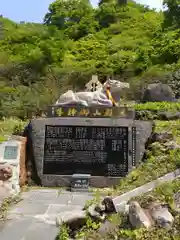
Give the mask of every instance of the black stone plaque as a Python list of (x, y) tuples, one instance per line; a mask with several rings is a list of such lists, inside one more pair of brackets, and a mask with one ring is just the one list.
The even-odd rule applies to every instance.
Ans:
[(90, 174), (73, 174), (71, 182), (71, 191), (87, 191), (89, 187)]
[(43, 165), (43, 174), (60, 175), (85, 174), (89, 174), (93, 176), (111, 176), (118, 177), (126, 175), (128, 171), (128, 127), (110, 126), (72, 126), (45, 125), (45, 132), (44, 154)]

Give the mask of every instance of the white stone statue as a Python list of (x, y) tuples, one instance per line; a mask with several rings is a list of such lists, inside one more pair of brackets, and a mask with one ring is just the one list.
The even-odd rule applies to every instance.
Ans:
[(97, 90), (93, 92), (73, 92), (72, 90), (68, 90), (66, 93), (62, 94), (56, 102), (55, 104), (58, 105), (78, 104), (85, 106), (93, 106), (97, 105), (108, 106), (114, 106), (120, 99), (120, 95), (124, 89), (130, 88), (129, 87), (129, 83), (125, 82), (121, 82), (117, 80), (112, 80), (108, 79), (102, 86), (102, 87)]

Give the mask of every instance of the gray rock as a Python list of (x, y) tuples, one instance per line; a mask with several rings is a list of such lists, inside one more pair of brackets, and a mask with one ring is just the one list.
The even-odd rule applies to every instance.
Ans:
[(91, 217), (98, 218), (100, 217), (100, 213), (99, 212), (95, 210), (96, 206), (97, 205), (93, 204), (88, 207), (87, 211)]
[(174, 221), (174, 217), (172, 215), (169, 211), (167, 206), (163, 206), (159, 203), (152, 203), (148, 208), (152, 218), (156, 224), (160, 227), (167, 228), (169, 229), (172, 225)]
[(115, 213), (116, 211), (113, 201), (114, 200), (110, 197), (105, 197), (103, 201), (102, 202), (103, 205), (105, 205), (105, 212), (108, 213)]
[(156, 83), (152, 84), (149, 84), (147, 88), (144, 92), (143, 99), (142, 97), (143, 102), (160, 102), (165, 101), (170, 102), (175, 101), (175, 96), (171, 88), (171, 87), (166, 84)]
[(105, 222), (101, 224), (100, 228), (98, 229), (98, 233), (102, 235), (107, 235), (107, 233), (114, 233), (118, 228), (118, 224), (110, 222), (111, 221), (106, 220)]
[(159, 111), (161, 112), (158, 112), (159, 119), (162, 120), (176, 120), (180, 119), (180, 112), (165, 112)]
[(135, 202), (130, 202), (129, 207), (129, 220), (133, 228), (143, 228), (143, 227), (148, 229), (152, 226), (152, 222), (151, 221), (148, 217), (145, 212), (141, 207), (138, 202), (137, 202), (133, 201)]
[(95, 211), (99, 212), (100, 214), (104, 212), (105, 212), (106, 208), (105, 209), (105, 205), (100, 203), (101, 204), (96, 205), (95, 207)]
[(174, 140), (173, 134), (171, 133), (166, 132), (163, 132), (159, 133), (153, 133), (151, 138), (153, 142), (157, 142), (164, 143)]
[(99, 220), (104, 220), (106, 216), (105, 213), (96, 211), (96, 207), (98, 207), (94, 204), (90, 206), (89, 207), (87, 211), (89, 215), (93, 218), (95, 218)]
[(70, 226), (71, 229), (78, 229), (79, 227), (84, 225), (86, 220), (86, 211), (78, 210), (73, 210), (75, 211), (67, 212), (63, 212), (57, 215), (56, 218), (56, 225), (59, 226), (63, 224), (64, 223)]

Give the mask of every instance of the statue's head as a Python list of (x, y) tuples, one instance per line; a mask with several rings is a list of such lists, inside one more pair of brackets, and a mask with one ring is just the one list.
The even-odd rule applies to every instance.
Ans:
[(130, 87), (129, 83), (125, 82), (121, 82), (117, 80), (113, 80), (109, 79), (104, 83), (104, 86), (103, 87), (107, 88), (109, 87), (111, 92), (118, 92), (124, 89), (130, 88)]

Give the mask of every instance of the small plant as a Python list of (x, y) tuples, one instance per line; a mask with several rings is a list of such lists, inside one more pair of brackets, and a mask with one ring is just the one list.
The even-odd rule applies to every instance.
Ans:
[(19, 122), (18, 124), (14, 126), (12, 134), (14, 135), (18, 135), (21, 136), (23, 134), (24, 128), (24, 123), (23, 122)]
[(60, 227), (60, 231), (59, 234), (56, 238), (56, 240), (66, 240), (70, 239), (69, 232), (70, 231), (68, 227), (64, 224)]
[(180, 110), (180, 102), (176, 102), (172, 103), (168, 102), (146, 102), (148, 103), (140, 104), (135, 104), (134, 106), (135, 110), (144, 111), (142, 110), (157, 111), (166, 111), (175, 112)]
[(25, 126), (26, 126), (27, 122), (19, 120), (20, 119), (12, 118), (5, 118), (0, 121), (0, 142), (6, 141), (12, 134), (17, 135), (21, 135), (23, 131)]
[(7, 215), (7, 212), (9, 208), (12, 204), (15, 204), (19, 202), (20, 200), (21, 202), (21, 199), (19, 195), (18, 195), (14, 197), (9, 197), (5, 199), (4, 200), (2, 204), (1, 203), (0, 212), (0, 219), (5, 220)]
[(90, 230), (90, 229), (95, 230), (96, 230), (100, 227), (101, 223), (100, 222), (96, 222), (94, 221), (89, 217), (87, 217), (86, 224), (86, 228)]

